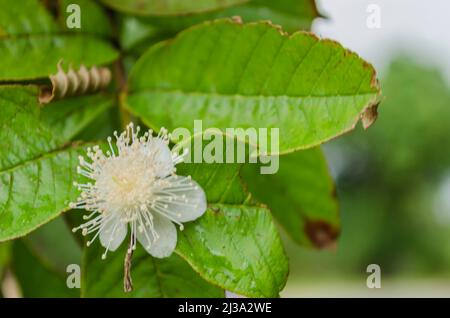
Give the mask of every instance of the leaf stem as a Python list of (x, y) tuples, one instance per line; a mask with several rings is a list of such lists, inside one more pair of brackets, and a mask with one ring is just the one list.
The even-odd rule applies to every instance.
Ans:
[(117, 100), (118, 105), (119, 109), (120, 120), (120, 124), (123, 130), (131, 122), (133, 121), (134, 117), (130, 113), (123, 105), (123, 100), (126, 94), (127, 88), (127, 78), (125, 69), (122, 58), (120, 58), (114, 63), (115, 69), (115, 76), (118, 87), (119, 92)]
[(124, 292), (130, 292), (133, 290), (133, 286), (131, 274), (132, 261), (133, 251), (133, 245), (134, 235), (132, 235), (129, 244), (126, 255), (125, 254), (124, 265)]

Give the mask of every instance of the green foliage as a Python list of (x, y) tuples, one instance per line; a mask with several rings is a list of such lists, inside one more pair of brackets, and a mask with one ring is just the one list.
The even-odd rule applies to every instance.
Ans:
[(319, 248), (331, 248), (335, 245), (340, 229), (340, 225), (336, 195), (333, 182), (329, 174), (326, 161), (320, 149), (313, 149), (282, 156), (279, 163), (280, 170), (275, 175), (259, 175), (259, 167), (254, 165), (246, 165), (243, 170), (243, 176), (248, 185), (249, 190), (259, 201), (268, 205), (275, 217), (295, 241), (306, 246), (313, 246)]
[[(319, 39), (310, 33), (300, 31), (290, 35), (267, 20), (282, 24), (287, 31), (307, 30), (318, 12), (313, 1), (227, 0), (177, 1), (118, 1), (62, 0), (57, 2), (28, 0), (23, 3), (0, 0), (0, 243), (0, 278), (5, 267), (10, 265), (25, 297), (151, 297), (223, 297), (225, 290), (252, 297), (277, 297), (285, 285), (288, 274), (288, 262), (274, 219), (280, 223), (297, 243), (311, 247), (329, 247), (335, 243), (340, 230), (334, 187), (321, 151), (314, 147), (353, 129), (361, 118), (366, 129), (375, 119), (380, 93), (374, 69), (359, 57), (333, 41)], [(125, 243), (103, 261), (98, 241), (89, 248), (70, 232), (65, 221), (75, 226), (82, 222), (79, 211), (69, 211), (69, 205), (79, 194), (74, 185), (79, 157), (92, 142), (102, 139), (134, 120), (154, 129), (186, 127), (190, 130), (195, 119), (203, 119), (203, 128), (280, 128), (280, 150), (272, 150), (272, 155), (292, 153), (280, 158), (280, 172), (275, 175), (259, 175), (259, 165), (225, 164), (179, 164), (177, 174), (191, 176), (205, 191), (208, 202), (206, 214), (179, 230), (176, 252), (166, 259), (155, 259), (140, 246), (134, 251), (132, 262), (133, 293), (123, 293)], [(63, 59), (64, 69), (104, 65), (113, 72), (113, 83), (101, 92), (56, 100), (45, 106), (38, 104), (39, 89), (51, 85), (49, 76), (57, 72), (57, 63)], [(82, 263), (82, 291), (66, 287), (66, 265)], [(70, 3), (81, 7), (81, 29), (68, 28), (65, 21), (71, 13), (65, 10)], [(12, 259), (8, 256), (12, 242)]]
[[(0, 55), (2, 59), (0, 66), (0, 81), (16, 81), (31, 80), (44, 77), (57, 72), (57, 63), (61, 60), (76, 68), (83, 64), (87, 66), (107, 64), (117, 59), (118, 53), (110, 43), (88, 34), (65, 34), (59, 27), (56, 21), (43, 7), (37, 0), (27, 0), (25, 7), (18, 3), (11, 4), (10, 1), (2, 0), (0, 4)], [(86, 24), (93, 23), (93, 19), (98, 22), (100, 26), (104, 24), (106, 17), (98, 18), (100, 7), (93, 11), (88, 8), (96, 5), (87, 1), (81, 1), (88, 5), (85, 9), (93, 14), (93, 17), (87, 17)], [(100, 27), (100, 32), (105, 34), (104, 27)]]
[[(403, 178), (412, 173), (423, 172), (422, 167), (429, 166), (428, 173), (437, 174), (447, 167), (450, 161), (450, 142), (446, 125), (447, 120), (450, 116), (450, 108), (448, 107), (450, 99), (450, 91), (446, 82), (442, 77), (439, 70), (426, 68), (416, 65), (407, 58), (399, 59), (392, 63), (389, 74), (383, 82), (385, 87), (386, 105), (383, 109), (383, 115), (379, 124), (369, 131), (367, 136), (369, 144), (390, 144), (390, 147), (375, 147), (373, 151), (378, 165), (389, 155), (389, 164), (386, 169), (382, 169), (384, 174), (401, 173)], [(410, 113), (414, 120), (402, 120), (406, 113)]]
[(211, 165), (190, 164), (181, 167), (180, 173), (191, 175), (204, 189), (211, 204), (203, 217), (191, 223), (187, 224), (179, 239), (177, 251), (184, 258), (206, 279), (226, 289), (236, 293), (252, 297), (276, 297), (284, 286), (288, 272), (288, 265), (284, 250), (268, 209), (256, 204), (244, 189), (239, 177), (240, 165)]
[[(64, 31), (86, 33), (108, 38), (113, 37), (113, 29), (112, 24), (103, 8), (94, 0), (59, 0), (59, 24)], [(68, 19), (71, 13), (67, 11), (68, 5), (75, 4), (79, 6), (81, 15), (80, 24), (80, 28), (68, 28), (66, 24), (67, 17)]]
[(280, 128), (280, 150), (271, 154), (286, 153), (315, 146), (354, 128), (361, 116), (366, 126), (372, 124), (372, 108), (379, 100), (379, 90), (376, 83), (374, 70), (356, 55), (347, 51), (335, 42), (320, 40), (309, 33), (297, 33), (290, 37), (282, 33), (280, 29), (268, 23), (239, 24), (229, 19), (205, 23), (182, 32), (174, 40), (153, 46), (135, 65), (130, 75), (129, 94), (124, 104), (148, 125), (155, 128), (164, 126), (170, 129), (185, 127), (191, 130), (195, 119), (202, 118), (202, 114), (212, 114), (203, 120), (203, 128), (215, 127), (222, 129), (229, 127)]
[(133, 292), (124, 294), (122, 280), (123, 274), (124, 256), (127, 248), (126, 244), (113, 253), (109, 254), (106, 260), (102, 260), (99, 256), (103, 253), (103, 249), (98, 242), (85, 250), (83, 260), (83, 279), (81, 292), (83, 297), (150, 297), (154, 298), (161, 297), (175, 297), (179, 298), (192, 297), (224, 297), (224, 291), (219, 288), (209, 284), (204, 280), (181, 258), (175, 254), (165, 259), (156, 259), (152, 257), (143, 249), (137, 249), (134, 254), (132, 268)]
[(95, 121), (100, 116), (113, 107), (115, 102), (112, 96), (98, 94), (71, 98), (51, 103), (42, 110), (40, 118), (51, 129), (54, 134), (59, 136), (65, 140), (70, 140), (79, 134), (83, 132), (85, 128)]
[(8, 266), (10, 260), (11, 248), (11, 243), (9, 242), (3, 242), (5, 243), (0, 243), (0, 280), (2, 279), (7, 266)]
[(319, 14), (314, 2), (309, 0), (300, 1), (294, 0), (273, 1), (271, 0), (253, 0), (251, 1), (244, 1), (239, 5), (220, 9), (209, 12), (185, 15), (175, 15), (147, 16), (149, 15), (138, 16), (126, 15), (123, 20), (121, 26), (121, 43), (124, 49), (135, 52), (142, 53), (151, 45), (158, 41), (172, 37), (177, 33), (188, 27), (210, 20), (229, 17), (239, 17), (246, 22), (254, 22), (262, 20), (269, 20), (276, 24), (282, 25), (284, 30), (291, 32), (299, 30), (309, 30), (311, 23)]
[[(337, 167), (337, 184), (342, 214), (342, 232), (337, 253), (330, 255), (319, 255), (302, 251), (292, 246), (286, 249), (292, 257), (292, 275), (305, 277), (314, 272), (320, 277), (328, 274), (352, 276), (370, 263), (381, 265), (385, 277), (438, 277), (448, 275), (450, 266), (450, 247), (446, 243), (450, 238), (449, 205), (444, 203), (448, 195), (448, 169), (450, 162), (450, 141), (447, 122), (450, 117), (450, 87), (439, 69), (422, 65), (406, 56), (401, 55), (394, 59), (382, 79), (384, 100), (379, 120), (368, 132), (357, 131), (326, 146), (329, 160), (344, 163)], [(323, 264), (319, 271), (317, 263)]]
[(59, 135), (54, 135), (51, 129), (39, 119), (40, 110), (37, 101), (37, 91), (34, 87), (18, 86), (0, 86), (0, 148), (8, 150), (0, 152), (0, 241), (18, 237), (26, 234), (49, 221), (68, 209), (68, 203), (77, 198), (77, 191), (73, 186), (78, 155), (82, 153), (84, 147), (65, 146), (66, 140)]
[(249, 0), (208, 0), (188, 1), (180, 0), (170, 1), (158, 0), (154, 1), (150, 0), (132, 0), (125, 2), (121, 0), (102, 0), (103, 2), (116, 9), (129, 13), (140, 15), (181, 15), (197, 13), (216, 10), (247, 2)]
[(31, 34), (50, 33), (58, 30), (58, 26), (52, 18), (51, 16), (39, 2), (34, 0), (28, 1), (24, 1), (19, 4), (11, 4), (11, 1), (5, 0), (0, 0), (0, 38), (8, 36), (15, 36), (27, 34)]
[(65, 277), (55, 272), (51, 269), (45, 266), (36, 255), (34, 255), (28, 247), (21, 241), (19, 240), (14, 242), (13, 255), (13, 261), (14, 273), (21, 288), (22, 295), (25, 297), (37, 298), (50, 297), (66, 298), (64, 297), (78, 297), (78, 289), (67, 289)]
[[(94, 65), (107, 64), (113, 61), (118, 57), (117, 53), (111, 45), (99, 39), (82, 35), (37, 35), (32, 37), (18, 38), (9, 38), (0, 41), (0, 54), (2, 57), (2, 62), (0, 65), (0, 81), (9, 81), (28, 80), (45, 77), (57, 72), (57, 63), (61, 60), (77, 69), (82, 63), (88, 67)], [(78, 50), (81, 46), (84, 50)]]
[[(383, 83), (384, 94), (386, 99), (379, 122), (366, 134), (356, 134), (344, 140), (358, 149), (361, 154), (352, 161), (348, 160), (351, 166), (344, 170), (341, 179), (347, 190), (354, 192), (345, 196), (350, 222), (356, 222), (354, 215), (361, 212), (353, 208), (353, 198), (361, 201), (360, 205), (376, 201), (384, 207), (375, 211), (370, 211), (369, 218), (379, 220), (371, 226), (374, 233), (372, 248), (367, 250), (367, 258), (377, 258), (381, 260), (388, 271), (415, 271), (433, 273), (437, 270), (447, 270), (450, 263), (450, 252), (443, 242), (449, 240), (448, 206), (439, 206), (441, 188), (448, 175), (448, 167), (450, 163), (450, 140), (448, 136), (447, 122), (450, 117), (450, 89), (439, 70), (419, 65), (406, 57), (400, 57), (393, 61)], [(357, 187), (357, 192), (352, 191)]]
[(66, 276), (67, 266), (70, 264), (80, 264), (82, 255), (82, 251), (80, 246), (72, 234), (71, 230), (63, 218), (57, 218), (31, 233), (23, 239), (30, 251), (38, 256), (42, 263), (52, 270), (58, 273), (62, 276)]

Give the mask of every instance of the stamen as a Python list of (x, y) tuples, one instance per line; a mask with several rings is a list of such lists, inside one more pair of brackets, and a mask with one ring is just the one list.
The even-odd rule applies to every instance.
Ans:
[[(161, 128), (155, 137), (151, 129), (141, 134), (141, 127), (130, 123), (120, 135), (114, 130), (113, 135), (115, 140), (111, 137), (107, 138), (108, 146), (105, 152), (98, 146), (87, 148), (87, 160), (80, 156), (77, 171), (80, 175), (93, 181), (85, 183), (74, 182), (74, 186), (81, 192), (79, 197), (76, 201), (69, 204), (70, 208), (84, 209), (91, 212), (83, 216), (85, 223), (73, 229), (74, 233), (80, 229), (83, 235), (95, 234), (86, 244), (91, 245), (105, 229), (105, 225), (113, 225), (107, 235), (108, 241), (101, 243), (107, 246), (101, 258), (105, 259), (112, 243), (116, 238), (118, 226), (121, 224), (130, 225), (131, 235), (129, 243), (130, 252), (136, 248), (138, 234), (146, 240), (146, 247), (150, 247), (157, 239), (164, 239), (155, 231), (154, 213), (166, 218), (178, 225), (181, 231), (184, 227), (180, 220), (182, 207), (193, 209), (199, 205), (196, 198), (190, 196), (198, 187), (196, 183), (191, 181), (191, 177), (179, 177), (175, 175), (175, 165), (183, 161), (190, 149), (183, 149), (181, 155), (167, 148), (171, 155), (166, 162), (166, 155), (164, 147), (168, 147), (171, 135), (165, 128)], [(158, 176), (168, 176), (162, 178)]]

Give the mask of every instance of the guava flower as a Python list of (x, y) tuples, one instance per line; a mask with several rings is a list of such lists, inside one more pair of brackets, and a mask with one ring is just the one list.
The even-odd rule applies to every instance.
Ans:
[(163, 128), (155, 138), (151, 130), (139, 137), (140, 126), (135, 128), (131, 122), (120, 136), (114, 131), (115, 145), (113, 147), (112, 138), (108, 138), (109, 149), (104, 153), (98, 145), (87, 149), (87, 156), (90, 160), (79, 157), (78, 173), (90, 181), (83, 184), (75, 183), (81, 193), (77, 201), (69, 204), (71, 208), (84, 209), (93, 213), (83, 217), (87, 222), (72, 230), (81, 230), (83, 235), (96, 233), (88, 243), (88, 247), (97, 237), (106, 250), (101, 258), (106, 258), (107, 252), (116, 250), (125, 239), (129, 228), (131, 233), (129, 247), (129, 252), (135, 249), (137, 241), (154, 257), (162, 258), (170, 256), (176, 246), (177, 238), (177, 231), (174, 223), (183, 229), (182, 223), (194, 220), (201, 216), (206, 210), (206, 198), (203, 189), (189, 177), (175, 175), (175, 165), (183, 161), (183, 154), (172, 153), (169, 147), (169, 135)]

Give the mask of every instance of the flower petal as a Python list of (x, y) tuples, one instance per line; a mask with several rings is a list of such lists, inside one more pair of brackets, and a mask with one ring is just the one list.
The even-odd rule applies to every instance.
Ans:
[[(170, 220), (163, 216), (157, 213), (153, 213), (153, 225), (154, 229), (158, 236), (159, 237), (155, 240), (151, 232), (150, 224), (145, 225), (141, 224), (143, 227), (142, 231), (138, 230), (137, 233), (137, 239), (143, 246), (147, 251), (151, 255), (158, 258), (162, 258), (170, 256), (174, 250), (176, 246), (177, 240), (177, 231), (175, 226)], [(150, 238), (151, 242), (148, 242)]]
[(169, 196), (161, 196), (160, 203), (165, 206), (162, 214), (168, 213), (169, 216), (180, 222), (185, 222), (192, 221), (200, 217), (206, 210), (207, 206), (206, 195), (202, 188), (194, 181), (191, 178), (182, 176), (173, 176), (164, 180), (170, 180), (169, 185), (161, 189), (162, 192), (173, 194)]
[(121, 222), (120, 217), (107, 217), (101, 222), (105, 222), (100, 232), (99, 237), (102, 246), (106, 248), (111, 251), (115, 251), (118, 248), (125, 238), (127, 233), (127, 226), (125, 223)]
[(168, 145), (161, 139), (157, 138), (152, 140), (151, 148), (150, 146), (156, 170), (156, 176), (160, 178), (165, 177), (169, 175), (173, 172), (174, 166), (172, 158), (172, 153)]

